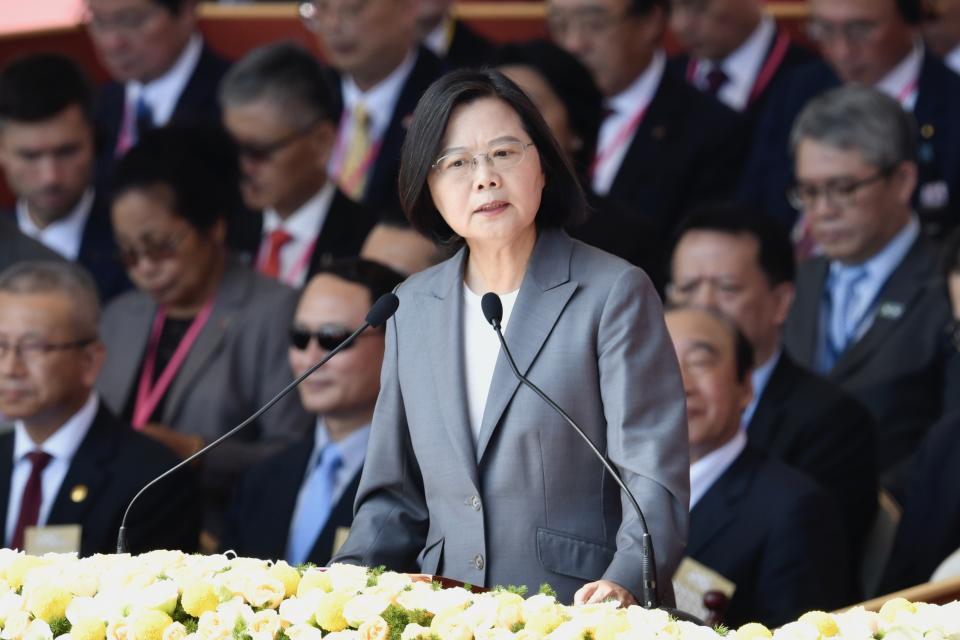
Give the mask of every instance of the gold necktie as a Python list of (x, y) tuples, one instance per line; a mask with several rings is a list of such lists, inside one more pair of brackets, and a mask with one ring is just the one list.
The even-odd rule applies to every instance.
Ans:
[(370, 157), (371, 149), (371, 142), (369, 132), (370, 119), (363, 104), (358, 102), (354, 108), (352, 120), (353, 124), (350, 140), (345, 152), (338, 180), (341, 189), (351, 198), (356, 201), (362, 200), (372, 162)]

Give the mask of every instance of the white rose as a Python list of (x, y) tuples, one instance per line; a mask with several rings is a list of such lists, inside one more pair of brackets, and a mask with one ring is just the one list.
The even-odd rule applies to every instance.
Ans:
[(370, 589), (377, 593), (389, 594), (391, 597), (395, 596), (412, 584), (412, 581), (409, 576), (410, 575), (388, 571), (381, 574), (377, 581), (377, 585)]
[(366, 567), (346, 564), (334, 564), (328, 568), (327, 573), (334, 591), (357, 592), (362, 590), (366, 587), (368, 579)]
[(79, 620), (86, 619), (103, 619), (108, 618), (104, 614), (100, 605), (99, 601), (92, 597), (83, 596), (79, 596), (72, 599), (66, 608), (65, 616), (71, 625), (75, 625)]
[(277, 612), (272, 609), (266, 609), (253, 614), (247, 626), (247, 633), (251, 636), (253, 640), (273, 640), (281, 628), (280, 618)]
[(478, 630), (474, 636), (474, 640), (513, 640), (515, 637), (511, 631), (501, 628), (492, 628), (490, 629)]
[(389, 636), (389, 627), (385, 620), (378, 615), (363, 622), (357, 630), (360, 640), (387, 640)]
[(23, 640), (53, 640), (52, 630), (48, 624), (42, 620), (36, 619), (29, 624), (23, 636)]
[(804, 622), (796, 621), (785, 625), (775, 630), (773, 636), (773, 640), (819, 640), (820, 636), (819, 630), (816, 626)]
[(337, 632), (332, 632), (324, 636), (324, 640), (360, 640), (360, 635), (357, 630), (347, 629)]
[(156, 609), (172, 615), (176, 607), (179, 592), (176, 583), (172, 580), (161, 580), (151, 584), (138, 592), (134, 596), (131, 603), (134, 607), (149, 609)]
[(164, 629), (162, 636), (162, 640), (184, 640), (189, 635), (185, 626), (179, 622), (173, 622)]
[(276, 579), (264, 575), (258, 579), (248, 581), (243, 586), (243, 598), (252, 606), (258, 608), (265, 608), (276, 609), (285, 597), (285, 588), (282, 582)]
[(118, 619), (108, 623), (106, 629), (106, 636), (107, 640), (137, 640), (133, 637), (126, 619)]
[(279, 618), (284, 626), (307, 624), (312, 623), (317, 606), (316, 598), (298, 597), (293, 597), (281, 602), (279, 609)]
[(0, 598), (0, 625), (4, 625), (9, 615), (15, 611), (22, 609), (23, 603), (22, 597), (14, 592), (5, 592)]
[(433, 632), (430, 628), (424, 627), (415, 623), (411, 623), (406, 626), (402, 632), (400, 640), (418, 640), (421, 638), (429, 638)]
[(343, 608), (343, 615), (349, 626), (356, 628), (366, 621), (379, 616), (390, 604), (390, 600), (387, 596), (376, 594), (361, 594), (352, 599), (345, 604)]
[(19, 640), (24, 634), (31, 621), (30, 614), (22, 610), (17, 610), (9, 613), (0, 636), (4, 640)]
[(310, 625), (302, 624), (295, 624), (286, 629), (285, 634), (292, 640), (319, 640), (323, 637), (321, 631), (317, 628)]
[(234, 622), (227, 623), (221, 615), (219, 611), (208, 611), (201, 615), (198, 622), (197, 637), (203, 640), (228, 640), (232, 638)]

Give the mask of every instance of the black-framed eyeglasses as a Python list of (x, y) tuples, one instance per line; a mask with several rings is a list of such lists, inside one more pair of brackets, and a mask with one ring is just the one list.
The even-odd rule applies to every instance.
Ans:
[(136, 266), (142, 258), (146, 258), (153, 262), (167, 260), (175, 256), (179, 245), (189, 233), (189, 229), (185, 228), (179, 232), (163, 239), (146, 241), (141, 248), (127, 247), (122, 247), (117, 251), (118, 259), (128, 268)]
[(318, 117), (305, 126), (290, 133), (273, 142), (262, 144), (246, 143), (236, 142), (237, 151), (239, 156), (255, 162), (263, 162), (267, 160), (275, 153), (311, 132), (320, 122), (324, 118)]
[(96, 342), (95, 336), (72, 341), (56, 343), (39, 340), (24, 340), (16, 343), (0, 340), (0, 359), (4, 359), (12, 352), (20, 359), (26, 362), (34, 361), (53, 352), (84, 348)]
[[(313, 331), (297, 327), (292, 327), (289, 333), (290, 345), (296, 349), (302, 351), (307, 349), (311, 340), (315, 339), (320, 348), (326, 351), (330, 351), (334, 349), (351, 335), (352, 331), (340, 325), (324, 325)], [(345, 347), (349, 348), (352, 344)]]
[(787, 192), (788, 200), (795, 209), (800, 210), (812, 209), (821, 195), (825, 198), (827, 204), (832, 207), (843, 208), (852, 204), (859, 190), (874, 183), (888, 179), (893, 172), (893, 168), (886, 168), (873, 175), (857, 180), (845, 178), (831, 180), (822, 185), (796, 183), (789, 188)]

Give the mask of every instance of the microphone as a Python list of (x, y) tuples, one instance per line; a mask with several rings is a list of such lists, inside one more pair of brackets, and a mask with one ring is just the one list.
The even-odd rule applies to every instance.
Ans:
[[(653, 545), (646, 521), (638, 502), (615, 469), (579, 425), (558, 405), (520, 372), (505, 341), (501, 327), (503, 311), (501, 300), (495, 293), (489, 292), (481, 298), (481, 308), (487, 321), (496, 332), (504, 353), (515, 376), (542, 399), (568, 423), (584, 441), (619, 487), (628, 497), (639, 519), (643, 532), (641, 543), (642, 560), (641, 565), (642, 582), (641, 605), (647, 609), (661, 608), (657, 591), (657, 576)], [(689, 614), (680, 613), (679, 617), (689, 620)]]
[(377, 328), (383, 325), (396, 311), (399, 305), (399, 298), (392, 292), (383, 295), (373, 304), (361, 326), (320, 360), (295, 379), (252, 415), (232, 429), (149, 482), (132, 498), (125, 511), (119, 528), (117, 542), (117, 554), (127, 553), (127, 541), (126, 522), (131, 509), (138, 499), (151, 487), (229, 439), (262, 415), (334, 356), (356, 340), (358, 336), (371, 327)]

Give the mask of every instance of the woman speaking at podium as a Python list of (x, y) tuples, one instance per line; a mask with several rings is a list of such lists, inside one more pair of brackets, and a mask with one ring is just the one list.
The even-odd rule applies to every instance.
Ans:
[(618, 470), (643, 509), (655, 547), (661, 598), (672, 602), (670, 579), (681, 557), (687, 530), (689, 479), (684, 391), (658, 299), (645, 273), (626, 262), (568, 237), (562, 229), (585, 215), (584, 198), (575, 175), (535, 107), (516, 86), (497, 71), (455, 71), (434, 83), (418, 103), (403, 147), (400, 186), (402, 205), (411, 224), (422, 233), (462, 247), (452, 258), (411, 278), (399, 288), (400, 309), (388, 324), (382, 380), (351, 533), (335, 560), (445, 576), (478, 586), (525, 585), (534, 593), (541, 583), (550, 583), (562, 601), (594, 602), (612, 598), (629, 605), (641, 592), (641, 523), (628, 500), (576, 432), (540, 398), (517, 381), (481, 308), (481, 296), (490, 291), (501, 296), (506, 343), (522, 373), (567, 411)]

